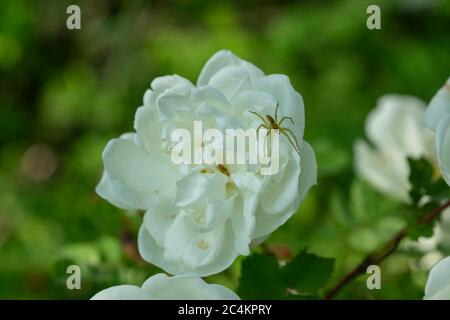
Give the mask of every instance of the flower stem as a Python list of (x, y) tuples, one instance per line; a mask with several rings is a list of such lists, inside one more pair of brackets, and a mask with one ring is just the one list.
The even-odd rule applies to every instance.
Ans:
[[(362, 274), (366, 272), (368, 266), (375, 264), (379, 264), (383, 261), (395, 251), (400, 243), (408, 234), (409, 228), (405, 227), (394, 235), (381, 250), (373, 252), (367, 255), (360, 264), (342, 278), (325, 296), (327, 300), (331, 299), (343, 288), (350, 282)], [(450, 200), (439, 207), (436, 208), (424, 215), (423, 218), (418, 221), (418, 225), (425, 225), (435, 220), (445, 209), (450, 207)]]

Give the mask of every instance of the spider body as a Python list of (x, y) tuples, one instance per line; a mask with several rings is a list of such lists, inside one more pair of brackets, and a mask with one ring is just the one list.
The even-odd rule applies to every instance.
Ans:
[(266, 115), (266, 118), (269, 123), (271, 128), (274, 129), (279, 129), (279, 127), (275, 120), (274, 120), (272, 116), (268, 115)]
[(258, 126), (257, 131), (257, 136), (260, 129), (264, 128), (268, 130), (266, 137), (269, 136), (269, 139), (271, 139), (271, 133), (272, 135), (271, 129), (277, 130), (288, 139), (289, 142), (297, 153), (300, 155), (300, 148), (297, 140), (292, 130), (286, 127), (282, 127), (282, 123), (286, 120), (289, 120), (293, 125), (294, 123), (292, 117), (288, 116), (283, 116), (278, 122), (278, 114), (279, 104), (277, 103), (274, 116), (268, 115), (263, 116), (252, 110), (249, 110), (249, 112), (255, 115), (262, 120), (262, 123)]

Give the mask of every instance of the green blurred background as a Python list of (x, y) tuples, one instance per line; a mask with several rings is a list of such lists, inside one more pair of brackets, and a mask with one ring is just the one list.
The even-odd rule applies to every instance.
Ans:
[[(379, 96), (388, 93), (412, 94), (428, 101), (450, 74), (450, 1), (403, 0), (277, 1), (198, 1), (117, 1), (31, 1), (1, 0), (0, 8), (0, 298), (41, 299), (89, 298), (99, 290), (117, 284), (138, 284), (159, 270), (139, 258), (136, 251), (136, 232), (142, 216), (119, 210), (97, 196), (94, 190), (102, 171), (101, 153), (108, 140), (132, 129), (134, 113), (152, 79), (158, 76), (176, 73), (194, 82), (202, 66), (213, 53), (225, 48), (254, 63), (266, 72), (287, 74), (304, 99), (306, 112), (306, 137), (316, 151), (319, 167), (319, 183), (310, 193), (298, 213), (269, 238), (269, 245), (279, 256), (288, 257), (305, 247), (318, 254), (337, 258), (336, 270), (330, 285), (364, 256), (382, 243), (404, 224), (401, 205), (379, 194), (355, 177), (352, 168), (352, 146), (355, 139), (363, 136), (364, 120)], [(364, 278), (352, 283), (338, 297), (369, 299), (422, 298), (426, 272), (415, 266), (416, 254), (401, 250), (383, 264), (382, 291), (367, 291)], [(241, 260), (239, 258), (230, 269), (206, 279), (236, 289), (239, 277)], [(366, 29), (366, 8), (370, 3), (381, 6), (382, 30)], [(81, 265), (82, 272), (82, 290), (68, 290), (66, 269), (69, 264)], [(66, 25), (66, 7), (77, 3), (81, 8), (81, 30), (67, 30)]]

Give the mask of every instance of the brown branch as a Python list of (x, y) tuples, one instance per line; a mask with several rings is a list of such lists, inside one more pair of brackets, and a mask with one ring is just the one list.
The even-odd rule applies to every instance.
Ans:
[(267, 255), (276, 257), (276, 255), (272, 249), (271, 249), (267, 243), (268, 242), (263, 242), (261, 245), (262, 248), (265, 254), (267, 254)]
[[(358, 266), (348, 273), (326, 294), (325, 299), (331, 299), (345, 286), (354, 279), (360, 275), (366, 272), (368, 266), (375, 264), (379, 264), (396, 250), (399, 244), (407, 235), (409, 230), (407, 226), (401, 230), (379, 251), (374, 252), (368, 255)], [(436, 208), (425, 215), (422, 219), (418, 221), (417, 225), (425, 225), (433, 221), (440, 215), (440, 213), (450, 206), (450, 201), (437, 208)]]

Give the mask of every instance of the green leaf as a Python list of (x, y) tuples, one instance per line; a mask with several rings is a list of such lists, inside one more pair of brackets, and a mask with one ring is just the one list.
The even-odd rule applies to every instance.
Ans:
[[(433, 179), (433, 167), (430, 162), (424, 159), (416, 160), (409, 158), (410, 173), (409, 178), (412, 188), (410, 191), (410, 196), (414, 203), (410, 208), (409, 213), (404, 214), (410, 229), (408, 232), (408, 237), (415, 241), (420, 237), (431, 237), (433, 234), (433, 229), (434, 223), (421, 224), (420, 222), (427, 213), (438, 207), (440, 202), (448, 198), (450, 195), (448, 187), (443, 179)], [(423, 205), (420, 202), (426, 195), (429, 202)]]
[[(242, 261), (240, 284), (237, 292), (242, 299), (283, 299), (287, 298), (296, 299), (313, 299), (317, 298), (316, 293), (325, 286), (333, 271), (334, 263), (334, 259), (330, 258), (323, 258), (314, 254), (308, 253), (304, 250), (295, 257), (283, 267), (279, 267), (278, 262), (275, 257), (261, 254), (254, 254)], [(298, 294), (288, 294), (289, 292), (295, 290)]]
[(429, 238), (433, 236), (434, 225), (436, 224), (432, 223), (429, 223), (428, 224), (420, 225), (416, 226), (416, 227), (411, 229), (408, 233), (408, 238), (415, 241), (419, 239), (421, 237)]
[(450, 190), (447, 184), (444, 179), (441, 178), (436, 181), (430, 186), (429, 190), (429, 194), (436, 203), (438, 203), (445, 200), (450, 198)]
[(323, 258), (314, 254), (308, 253), (304, 250), (282, 268), (282, 273), (283, 279), (287, 287), (296, 289), (300, 293), (314, 293), (323, 288), (329, 279), (333, 271), (334, 265), (334, 259), (330, 258)]
[(428, 189), (432, 186), (433, 168), (429, 161), (425, 159), (418, 159), (408, 158), (408, 161), (410, 169), (409, 180), (412, 186), (410, 192), (410, 196), (416, 205), (422, 197), (427, 194)]
[(242, 261), (242, 268), (239, 288), (237, 291), (238, 295), (243, 299), (279, 299), (283, 298), (285, 288), (280, 275), (280, 269), (277, 260), (272, 256), (258, 254), (254, 254)]
[(416, 213), (411, 215), (411, 211), (406, 217), (409, 225), (408, 237), (412, 240), (416, 240), (420, 237), (425, 237), (427, 238), (433, 236), (433, 228), (435, 224), (434, 222), (423, 224), (419, 224), (420, 220), (427, 214), (431, 211), (440, 205), (434, 202), (430, 202), (419, 208), (413, 208), (410, 210)]

